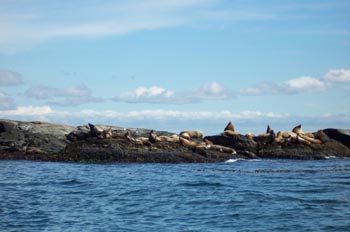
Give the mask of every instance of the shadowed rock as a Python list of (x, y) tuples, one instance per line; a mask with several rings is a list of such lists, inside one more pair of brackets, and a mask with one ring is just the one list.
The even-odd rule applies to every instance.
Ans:
[(350, 150), (350, 130), (334, 129), (328, 128), (330, 129), (324, 129), (323, 132), (328, 135), (328, 137), (337, 141), (343, 144), (349, 148)]

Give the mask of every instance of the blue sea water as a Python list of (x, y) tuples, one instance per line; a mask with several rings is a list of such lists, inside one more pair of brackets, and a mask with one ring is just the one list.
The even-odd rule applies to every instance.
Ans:
[(224, 163), (204, 164), (84, 164), (19, 161), (0, 161), (0, 231), (181, 231), (350, 231), (350, 159), (330, 159), (321, 161), (267, 160), (257, 160), (249, 161), (241, 160)]

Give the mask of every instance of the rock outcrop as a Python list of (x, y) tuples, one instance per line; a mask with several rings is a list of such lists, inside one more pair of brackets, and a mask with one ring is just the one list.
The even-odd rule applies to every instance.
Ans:
[[(237, 133), (223, 133), (219, 135), (202, 137), (198, 136), (183, 136), (164, 131), (157, 131), (145, 129), (137, 129), (100, 125), (85, 125), (76, 127), (40, 122), (26, 122), (7, 120), (0, 120), (0, 159), (19, 159), (72, 162), (166, 162), (170, 163), (199, 162), (222, 162), (229, 159), (238, 158), (277, 158), (300, 159), (323, 159), (329, 156), (339, 156), (350, 157), (349, 140), (349, 131), (329, 129), (308, 135), (317, 138), (322, 144), (306, 143), (297, 136), (293, 141), (292, 137), (284, 137), (283, 141), (277, 140), (273, 132), (255, 136), (251, 134), (247, 135), (241, 135)], [(298, 136), (305, 138), (301, 131)]]

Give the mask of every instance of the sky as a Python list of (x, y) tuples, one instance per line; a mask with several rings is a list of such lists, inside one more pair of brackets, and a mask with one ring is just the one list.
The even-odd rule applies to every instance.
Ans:
[(98, 0), (49, 1), (43, 0), (0, 0), (0, 118), (18, 120), (29, 120), (78, 125), (89, 123), (129, 127), (137, 127), (178, 132), (191, 129), (200, 129), (206, 134), (220, 133), (229, 121), (233, 122), (237, 131), (241, 133), (263, 133), (269, 124), (275, 131), (292, 129), (295, 125), (302, 124), (305, 131), (314, 131), (324, 128), (350, 128), (350, 2), (346, 0), (268, 0), (264, 1), (256, 0)]

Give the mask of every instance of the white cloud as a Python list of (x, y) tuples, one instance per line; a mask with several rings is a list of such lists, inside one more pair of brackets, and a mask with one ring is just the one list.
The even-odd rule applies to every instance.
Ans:
[(161, 87), (155, 86), (148, 88), (143, 87), (139, 87), (133, 91), (125, 92), (114, 98), (115, 101), (118, 101), (130, 103), (147, 103), (170, 104), (184, 104), (201, 102), (205, 100), (222, 100), (234, 98), (232, 92), (220, 84), (216, 82), (212, 82), (203, 85), (196, 89), (180, 92), (175, 92), (165, 89)]
[(0, 117), (13, 117), (18, 116), (31, 118), (32, 117), (42, 116), (55, 118), (56, 117), (65, 117), (94, 118), (105, 119), (107, 122), (112, 119), (123, 121), (145, 120), (149, 119), (154, 120), (170, 120), (174, 119), (179, 120), (235, 120), (249, 119), (268, 118), (281, 118), (287, 116), (283, 114), (278, 114), (271, 112), (247, 111), (243, 111), (239, 113), (235, 113), (228, 111), (220, 111), (216, 112), (208, 111), (188, 111), (166, 110), (158, 109), (160, 110), (144, 110), (123, 112), (108, 110), (103, 111), (89, 110), (83, 110), (74, 112), (68, 111), (60, 111), (54, 110), (49, 106), (41, 106), (37, 107), (31, 106), (20, 106), (12, 110), (0, 110)]
[(13, 71), (7, 70), (0, 70), (0, 86), (13, 86), (22, 84), (23, 82), (19, 73)]
[(173, 92), (157, 86), (153, 86), (149, 88), (142, 87), (138, 87), (136, 90), (129, 92), (125, 92), (121, 94), (117, 97), (114, 99), (117, 101), (121, 101), (131, 103), (147, 102), (148, 103), (157, 103), (166, 102), (168, 98), (169, 99), (173, 97), (174, 93)]
[(312, 92), (316, 92), (323, 91), (327, 89), (327, 84), (324, 82), (318, 79), (311, 77), (306, 76), (302, 76), (297, 78), (286, 81), (281, 84), (281, 87), (282, 91), (286, 91), (288, 93), (293, 93)]
[(27, 97), (32, 98), (39, 100), (45, 100), (49, 103), (54, 105), (69, 106), (82, 104), (90, 102), (100, 102), (103, 100), (92, 96), (92, 90), (84, 85), (80, 86), (72, 87), (63, 89), (46, 86), (33, 86), (28, 89), (25, 94)]
[(326, 73), (323, 79), (327, 82), (342, 83), (350, 83), (350, 70), (344, 69), (333, 69)]
[(12, 97), (7, 94), (3, 92), (0, 92), (0, 110), (6, 110), (10, 109), (14, 107), (14, 103)]
[(127, 127), (131, 127), (148, 128), (160, 130), (177, 131), (190, 128), (203, 130), (207, 134), (212, 134), (219, 133), (226, 125), (228, 121), (232, 121), (235, 125), (236, 129), (241, 133), (253, 132), (254, 133), (261, 133), (266, 130), (266, 125), (270, 124), (275, 131), (284, 130), (291, 130), (295, 125), (302, 124), (306, 131), (317, 131), (318, 129), (331, 127), (336, 128), (347, 128), (350, 122), (350, 114), (328, 114), (313, 116), (302, 116), (270, 112), (250, 111), (233, 112), (225, 110), (221, 111), (189, 111), (167, 110), (160, 109), (156, 110), (145, 110), (129, 111), (125, 112), (109, 110), (99, 111), (89, 109), (77, 111), (62, 111), (56, 110), (48, 106), (41, 106), (37, 107), (31, 106), (21, 106), (11, 110), (0, 110), (0, 118), (6, 118), (16, 120), (22, 120), (35, 121), (39, 120), (70, 125), (80, 125), (88, 123), (111, 125)]
[(329, 88), (329, 84), (321, 80), (311, 77), (306, 76), (302, 76), (297, 78), (292, 79), (282, 82), (278, 83), (268, 82), (263, 82), (259, 83), (252, 87), (241, 90), (240, 93), (243, 95), (249, 95), (254, 96), (265, 95), (288, 94), (296, 94), (310, 92), (321, 92), (326, 90)]

